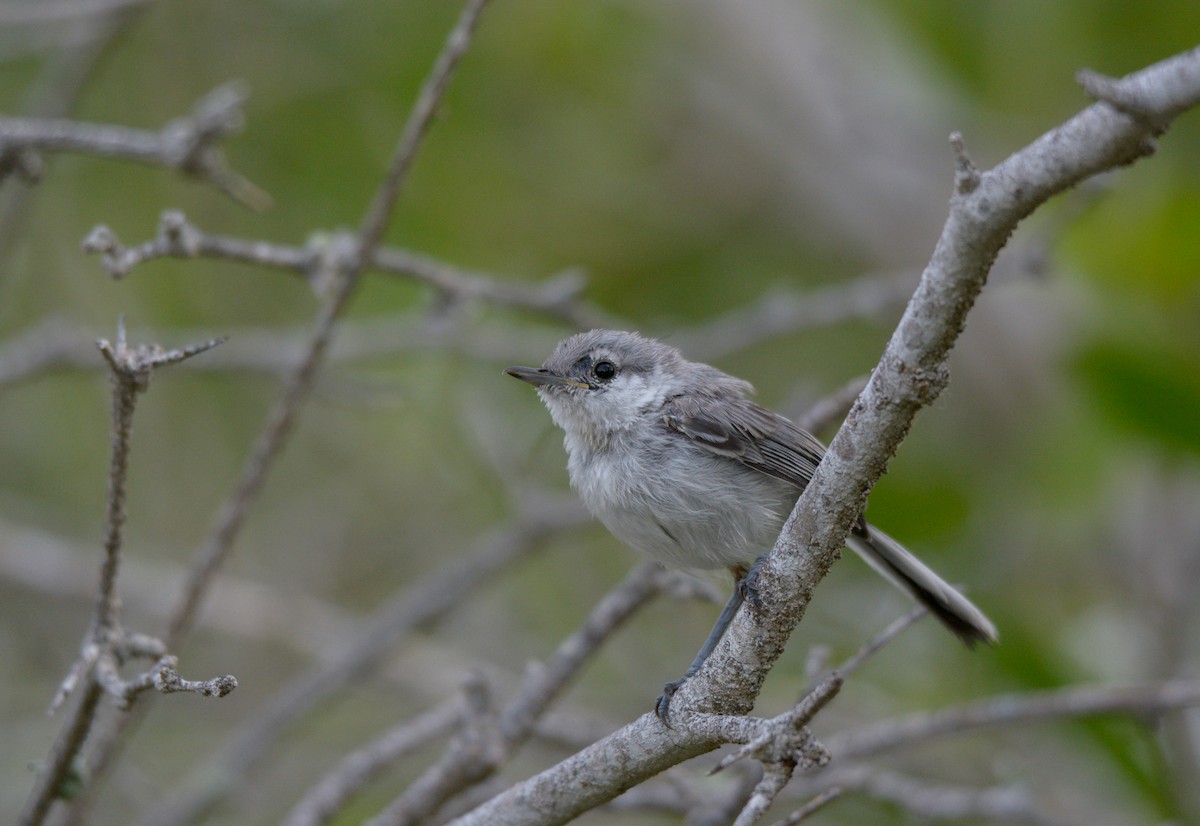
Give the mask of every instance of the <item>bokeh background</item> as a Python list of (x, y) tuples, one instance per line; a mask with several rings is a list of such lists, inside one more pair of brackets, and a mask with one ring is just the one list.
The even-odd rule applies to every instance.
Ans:
[[(794, 414), (872, 368), (942, 227), (953, 169), (946, 135), (959, 129), (978, 164), (990, 166), (1089, 103), (1072, 78), (1081, 66), (1119, 76), (1194, 45), (1200, 17), (1196, 2), (729, 2), (497, 0), (487, 13), (404, 194), (387, 242), (514, 281), (535, 282), (572, 267), (587, 273), (586, 298), (622, 324), (675, 342), (756, 384), (761, 402)], [(918, 423), (871, 499), (870, 517), (971, 593), (1001, 628), (1002, 645), (970, 653), (926, 621), (870, 662), (817, 723), (817, 734), (1004, 692), (1082, 683), (1130, 683), (1196, 674), (1200, 535), (1200, 117), (1189, 113), (1170, 131), (1154, 157), (1059, 197), (1025, 224), (1002, 256), (952, 359), (952, 385)], [(152, 237), (161, 210), (177, 208), (206, 231), (294, 244), (361, 220), (418, 86), (459, 9), (442, 1), (139, 2), (69, 97), (71, 117), (157, 129), (219, 83), (242, 78), (251, 90), (244, 133), (226, 144), (232, 166), (272, 193), (275, 207), (257, 215), (206, 186), (158, 169), (76, 155), (53, 156), (37, 187), (6, 180), (0, 243), (0, 347), (50, 319), (71, 330), (84, 350), (124, 315), (133, 339), (179, 345), (213, 333), (274, 341), (306, 330), (318, 301), (299, 277), (209, 260), (152, 262), (116, 283), (79, 243), (100, 222), (131, 244)], [(396, 331), (395, 343), (367, 357), (335, 354), (247, 523), (216, 592), (245, 613), (209, 615), (181, 654), (186, 676), (236, 673), (241, 687), (223, 702), (180, 696), (157, 703), (98, 804), (95, 823), (135, 822), (346, 631), (419, 576), (451, 563), (512, 515), (522, 490), (567, 492), (561, 441), (531, 391), (499, 373), (511, 363), (538, 363), (570, 327), (536, 314), (475, 305), (445, 315), (427, 287), (374, 275), (361, 286), (342, 333)], [(18, 811), (59, 723), (43, 714), (85, 631), (99, 556), (107, 471), (109, 388), (98, 353), (91, 364), (43, 371), (0, 388), (0, 820)], [(510, 690), (529, 661), (545, 657), (636, 558), (593, 523), (559, 534), (395, 648), (382, 668), (290, 731), (235, 804), (208, 822), (270, 823), (347, 749), (453, 691), (474, 667)], [(129, 625), (153, 633), (235, 477), (280, 383), (278, 371), (201, 365), (157, 375), (136, 414), (122, 595)], [(1121, 719), (1015, 726), (928, 745), (882, 764), (934, 782), (1025, 786), (1048, 814), (1075, 823), (1183, 822), (1200, 815), (1196, 782), (1198, 718), (1175, 714), (1153, 724)], [(603, 732), (641, 713), (689, 661), (718, 608), (705, 602), (659, 600), (616, 636), (559, 707)], [(71, 3), (0, 3), (0, 111), (21, 115), (55, 103), (101, 26)], [(827, 644), (836, 662), (905, 610), (905, 600), (853, 558), (835, 567), (757, 706), (776, 714), (798, 695), (808, 647)], [(746, 307), (796, 300), (866, 278), (875, 301), (798, 329), (714, 327)], [(851, 795), (816, 817), (814, 823), (909, 823), (901, 808)], [(373, 812), (433, 758), (434, 750), (399, 765), (344, 821)], [(520, 778), (565, 754), (534, 743), (504, 776)], [(669, 815), (594, 813), (585, 822), (673, 823)]]

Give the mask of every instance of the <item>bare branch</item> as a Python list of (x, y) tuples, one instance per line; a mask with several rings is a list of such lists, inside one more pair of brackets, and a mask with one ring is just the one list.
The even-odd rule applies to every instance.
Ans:
[(344, 808), (347, 803), (384, 770), (400, 758), (435, 739), (451, 732), (462, 716), (462, 700), (455, 698), (393, 728), (380, 737), (343, 758), (336, 767), (305, 794), (283, 821), (286, 826), (315, 826), (329, 822)]
[(756, 734), (740, 748), (725, 756), (709, 773), (716, 773), (745, 758), (752, 757), (766, 764), (790, 763), (792, 768), (800, 766), (806, 769), (828, 763), (829, 753), (813, 739), (805, 728), (824, 707), (837, 695), (847, 678), (872, 656), (927, 614), (926, 608), (919, 607), (890, 624), (881, 633), (821, 680), (815, 687), (808, 691), (794, 708), (773, 719), (760, 721)]
[(819, 433), (829, 427), (840, 422), (846, 415), (868, 381), (868, 377), (860, 376), (850, 380), (832, 393), (819, 400), (801, 415), (793, 418), (798, 427), (813, 433)]
[(356, 287), (363, 263), (372, 257), (421, 140), (425, 134), (457, 63), (468, 45), (483, 0), (471, 0), (447, 42), (409, 117), (390, 170), (365, 218), (354, 260), (348, 261), (337, 255), (324, 260), (328, 265), (328, 274), (317, 273), (317, 279), (335, 286), (320, 310), (307, 351), (291, 376), (271, 412), (234, 491), (222, 511), (209, 542), (202, 548), (167, 635), (169, 641), (188, 634), (195, 619), (196, 612), (215, 574), (229, 552), (251, 502), (256, 499), (270, 467), (289, 434), (299, 407), (306, 397), (332, 338), (336, 323)]
[(838, 786), (834, 786), (818, 794), (807, 803), (783, 820), (778, 822), (775, 826), (792, 826), (806, 819), (837, 799), (844, 793), (844, 789)]
[(826, 738), (830, 749), (841, 759), (855, 759), (919, 742), (962, 733), (979, 728), (1040, 720), (1114, 714), (1158, 715), (1168, 710), (1200, 706), (1200, 680), (1178, 680), (1163, 683), (1128, 687), (1071, 687), (1041, 692), (1002, 695), (977, 702), (885, 722)]
[(237, 687), (237, 679), (231, 675), (224, 675), (204, 681), (193, 681), (185, 679), (177, 672), (178, 658), (172, 655), (163, 654), (152, 668), (129, 680), (123, 680), (118, 673), (116, 660), (109, 658), (101, 659), (96, 666), (97, 679), (109, 694), (116, 699), (119, 708), (128, 709), (137, 695), (152, 689), (164, 694), (183, 692), (194, 693), (207, 697), (225, 697)]
[(467, 51), (483, 10), (489, 0), (467, 0), (436, 61), (418, 96), (395, 151), (391, 165), (360, 225), (356, 269), (362, 269), (374, 256), (389, 223), (396, 202), (402, 190), (419, 148), (447, 91), (451, 79), (459, 62)]
[[(808, 605), (814, 589), (837, 558), (850, 527), (862, 510), (867, 495), (907, 432), (917, 411), (935, 399), (947, 382), (946, 360), (996, 255), (1018, 223), (1049, 197), (1100, 171), (1131, 162), (1145, 153), (1145, 142), (1160, 129), (1123, 116), (1106, 104), (1095, 104), (986, 173), (972, 192), (953, 195), (949, 217), (928, 268), (866, 389), (835, 438), (763, 566), (757, 583), (763, 611), (740, 610), (707, 664), (674, 695), (672, 714), (717, 711), (738, 715), (749, 711), (767, 674)], [(494, 798), (457, 822), (499, 824), (562, 822), (590, 809), (666, 767), (728, 741), (728, 733), (695, 729), (669, 731), (644, 716), (602, 741)], [(1145, 106), (1166, 118), (1200, 102), (1200, 52), (1200, 48), (1158, 63), (1121, 82), (1135, 89), (1146, 89)]]
[(457, 738), (443, 756), (372, 822), (375, 826), (424, 823), (452, 796), (491, 777), (532, 734), (539, 718), (598, 649), (627, 619), (659, 593), (670, 578), (655, 564), (647, 562), (635, 568), (595, 606), (580, 628), (563, 642), (545, 664), (531, 668), (521, 688), (499, 717), (490, 743), (482, 744), (469, 736)]
[(827, 677), (791, 710), (771, 720), (761, 721), (758, 733), (741, 747), (727, 755), (710, 772), (715, 773), (742, 759), (752, 757), (767, 765), (790, 764), (788, 778), (795, 767), (809, 768), (826, 764), (831, 759), (826, 749), (814, 740), (806, 726), (837, 694), (844, 683), (842, 676), (835, 672)]
[[(472, 0), (451, 35), (411, 114), (387, 177), (366, 216), (353, 260), (332, 256), (321, 258), (315, 280), (330, 286), (304, 354), (289, 376), (243, 468), (242, 474), (220, 513), (207, 542), (200, 549), (179, 600), (169, 620), (164, 642), (172, 648), (189, 633), (217, 571), (228, 555), (252, 502), (256, 500), (270, 468), (290, 433), (297, 411), (309, 392), (332, 337), (335, 325), (353, 292), (364, 262), (373, 256), (421, 139), (427, 130), (459, 58), (466, 51), (482, 2)], [(160, 140), (148, 141), (144, 134), (105, 132), (105, 137), (130, 139), (139, 151), (131, 156), (138, 159), (168, 154), (191, 171), (203, 171), (217, 179), (218, 185), (230, 183), (218, 153), (209, 146), (211, 139), (222, 132), (220, 113), (237, 114), (241, 93), (234, 87), (223, 87), (196, 106), (191, 131), (186, 123), (169, 124)], [(94, 779), (107, 772), (121, 736), (135, 718), (126, 714), (111, 725), (93, 751), (91, 765)], [(108, 141), (101, 146), (129, 146), (128, 142)]]
[(93, 644), (109, 646), (119, 627), (117, 612), (116, 581), (119, 565), (123, 526), (126, 518), (125, 503), (128, 460), (133, 415), (138, 394), (146, 390), (153, 369), (180, 362), (206, 351), (220, 343), (219, 338), (188, 347), (165, 350), (157, 345), (127, 346), (123, 318), (118, 325), (116, 345), (102, 339), (96, 344), (111, 368), (113, 380), (113, 426), (111, 440), (109, 491), (104, 536), (105, 559), (102, 567), (91, 636)]
[(199, 769), (183, 791), (168, 796), (146, 820), (160, 826), (195, 822), (248, 780), (290, 726), (313, 709), (367, 674), (406, 634), (441, 617), (468, 598), (470, 593), (540, 546), (547, 537), (585, 523), (589, 517), (578, 503), (554, 498), (541, 502), (536, 500), (517, 506), (518, 519), (485, 534), (473, 547), (438, 570), (418, 579), (377, 610), (374, 616), (330, 646), (330, 651), (319, 665), (289, 681), (283, 689), (268, 701)]
[[(355, 238), (347, 232), (316, 235), (303, 247), (208, 234), (186, 220), (180, 211), (163, 212), (155, 239), (127, 248), (107, 226), (96, 226), (82, 243), (84, 252), (101, 254), (101, 263), (112, 278), (123, 279), (135, 266), (162, 257), (189, 259), (200, 257), (215, 258), (288, 271), (306, 277), (319, 292), (318, 274), (348, 268)], [(496, 305), (535, 311), (577, 326), (593, 326), (605, 322), (603, 314), (580, 299), (586, 281), (580, 271), (572, 269), (553, 275), (541, 283), (529, 284), (490, 273), (467, 270), (429, 256), (398, 248), (378, 248), (370, 259), (367, 268), (408, 278), (432, 287), (443, 300), (453, 303), (483, 300)], [(343, 252), (348, 254), (338, 267), (321, 267), (322, 257)]]
[[(740, 711), (748, 707), (770, 667), (803, 614), (814, 588), (838, 556), (849, 527), (861, 512), (867, 495), (904, 437), (918, 409), (934, 401), (948, 380), (946, 360), (995, 257), (1018, 222), (1048, 198), (1088, 176), (1139, 157), (1149, 128), (1097, 103), (984, 174), (978, 186), (968, 194), (957, 193), (952, 200), (950, 214), (929, 266), (866, 389), (834, 440), (761, 571), (771, 570), (770, 582), (759, 582), (768, 622), (741, 611), (707, 667), (681, 689), (698, 708)], [(1173, 78), (1185, 73), (1192, 86), (1169, 85), (1179, 97), (1147, 99), (1158, 111), (1173, 112), (1200, 100), (1200, 49), (1146, 68), (1139, 76)], [(750, 650), (763, 668), (749, 672), (741, 665)]]
[(791, 778), (793, 767), (785, 763), (767, 765), (762, 778), (734, 822), (734, 826), (751, 826), (762, 817)]
[(171, 168), (205, 181), (247, 206), (260, 211), (270, 206), (270, 197), (261, 189), (229, 168), (219, 145), (226, 137), (241, 130), (243, 123), (242, 111), (247, 91), (239, 84), (226, 84), (216, 88), (198, 101), (189, 115), (171, 121), (158, 132), (123, 126), (77, 122), (73, 120), (0, 117), (0, 169), (20, 163), (28, 170), (29, 158), (41, 152), (71, 152), (132, 161)]
[(1066, 821), (1043, 816), (1037, 809), (1028, 790), (1017, 787), (1005, 787), (974, 789), (924, 783), (895, 773), (874, 770), (863, 773), (860, 789), (872, 797), (900, 806), (918, 818), (930, 820), (953, 820), (967, 822), (979, 822), (996, 820), (1013, 821), (1042, 826), (1065, 826)]
[(911, 294), (916, 273), (904, 272), (869, 273), (853, 280), (801, 292), (778, 290), (770, 292), (752, 306), (731, 311), (710, 322), (698, 325), (672, 337), (671, 342), (696, 359), (709, 361), (780, 335), (820, 326), (829, 326), (854, 318), (878, 318), (901, 307)]
[(850, 658), (837, 667), (836, 671), (843, 679), (847, 678), (872, 656), (929, 613), (923, 606), (917, 606), (907, 614), (897, 619), (890, 624), (874, 639), (857, 652)]
[[(108, 496), (104, 534), (104, 556), (91, 621), (77, 660), (62, 683), (52, 703), (52, 713), (81, 683), (85, 686), (82, 700), (74, 707), (52, 747), (49, 760), (30, 795), (20, 822), (24, 826), (41, 823), (90, 731), (101, 694), (106, 691), (124, 705), (141, 689), (121, 681), (118, 668), (128, 656), (165, 656), (166, 648), (158, 641), (143, 635), (128, 634), (119, 621), (119, 601), (116, 589), (122, 547), (128, 465), (133, 416), (138, 394), (146, 390), (153, 369), (185, 360), (219, 344), (216, 340), (184, 348), (165, 350), (157, 345), (128, 347), (123, 319), (119, 321), (115, 345), (104, 339), (96, 343), (111, 369), (113, 388), (113, 405)], [(229, 676), (222, 685), (228, 687), (219, 696), (225, 696), (237, 683)]]
[[(59, 118), (68, 116), (93, 74), (93, 70), (118, 41), (119, 36), (144, 9), (144, 0), (139, 0), (133, 5), (116, 8), (95, 16), (80, 28), (89, 29), (82, 41), (48, 56), (32, 85), (25, 104), (26, 114), (32, 117)], [(8, 187), (0, 192), (0, 258), (5, 257), (16, 239), (24, 237), (34, 190), (30, 187)], [(44, 2), (36, 4), (24, 4), (39, 12), (56, 4)], [(38, 157), (30, 151), (18, 154), (34, 158)], [(3, 11), (11, 11), (14, 4), (7, 4)]]

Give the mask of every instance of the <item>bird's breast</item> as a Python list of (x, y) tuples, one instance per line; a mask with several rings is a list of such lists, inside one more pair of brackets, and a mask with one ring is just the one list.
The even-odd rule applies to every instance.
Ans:
[(631, 443), (618, 437), (609, 440), (607, 449), (595, 450), (588, 441), (566, 439), (570, 480), (590, 511), (621, 541), (671, 567), (690, 569), (717, 568), (748, 564), (771, 546), (799, 492), (793, 486), (723, 457), (715, 456), (669, 434), (671, 438), (647, 439)]

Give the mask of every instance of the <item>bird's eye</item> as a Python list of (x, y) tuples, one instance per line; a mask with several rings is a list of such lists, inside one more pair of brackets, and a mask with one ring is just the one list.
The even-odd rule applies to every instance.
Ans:
[(617, 368), (615, 364), (610, 361), (603, 360), (597, 362), (593, 367), (592, 371), (595, 377), (600, 380), (605, 381), (611, 380), (617, 374)]

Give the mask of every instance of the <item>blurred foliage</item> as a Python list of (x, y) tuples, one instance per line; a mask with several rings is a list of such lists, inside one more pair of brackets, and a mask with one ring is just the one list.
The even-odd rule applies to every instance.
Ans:
[[(1081, 66), (1118, 76), (1195, 45), (1200, 4), (941, 0), (739, 4), (498, 0), (488, 12), (403, 195), (387, 241), (502, 277), (534, 281), (574, 265), (589, 273), (588, 298), (636, 329), (669, 337), (781, 287), (802, 290), (881, 271), (914, 281), (940, 230), (953, 169), (945, 135), (960, 128), (977, 163), (991, 165), (1088, 104), (1072, 77)], [(1003, 643), (992, 651), (962, 652), (931, 624), (919, 626), (859, 674), (817, 728), (827, 730), (1011, 690), (1197, 673), (1197, 641), (1165, 642), (1195, 610), (1167, 622), (1155, 585), (1159, 570), (1186, 571), (1200, 541), (1171, 495), (1200, 487), (1200, 117), (1190, 112), (1161, 140), (1158, 155), (1059, 198), (1021, 229), (976, 308), (954, 359), (952, 388), (924, 414), (872, 499), (870, 516), (974, 595), (1001, 627)], [(0, 196), (22, 200), (0, 228), (0, 342), (51, 316), (67, 319), (83, 343), (112, 333), (122, 312), (134, 339), (176, 344), (196, 331), (305, 330), (316, 301), (299, 277), (213, 261), (156, 261), (113, 283), (78, 244), (101, 221), (131, 245), (152, 236), (161, 210), (177, 207), (204, 230), (293, 244), (360, 221), (418, 87), (458, 9), (440, 0), (383, 3), (324, 0), (162, 2), (140, 6), (88, 75), (71, 115), (156, 130), (217, 84), (240, 77), (252, 88), (244, 133), (226, 143), (231, 166), (272, 192), (274, 209), (254, 215), (207, 187), (160, 170), (89, 157), (56, 155), (36, 188), (5, 180)], [(464, 330), (518, 330), (481, 361), (418, 345), (367, 361), (330, 365), (240, 539), (227, 574), (364, 617), (397, 590), (460, 554), (515, 507), (506, 482), (565, 489), (560, 440), (530, 392), (499, 375), (503, 365), (536, 362), (565, 328), (526, 313), (470, 307)], [(405, 691), (378, 677), (306, 723), (269, 771), (272, 793), (232, 823), (271, 821), (342, 752), (451, 691), (477, 662), (511, 682), (527, 660), (544, 657), (634, 558), (596, 526), (557, 538), (394, 655)], [(135, 421), (127, 565), (175, 577), (209, 528), (278, 387), (273, 375), (177, 370), (156, 377)], [(1023, 783), (1067, 820), (1120, 824), (1200, 815), (1159, 732), (1137, 721), (1095, 721), (1013, 729), (986, 741), (923, 748), (905, 769), (974, 784)], [(56, 535), (78, 553), (63, 582), (91, 581), (106, 486), (108, 391), (97, 357), (95, 371), (60, 370), (0, 389), (0, 542), (19, 552), (6, 528), (23, 525)], [(174, 697), (156, 706), (97, 822), (124, 822), (186, 773), (187, 757), (150, 746), (168, 739), (204, 752), (249, 718), (309, 656), (270, 634), (205, 631), (181, 653), (186, 674), (237, 673), (242, 687), (221, 704)], [(0, 763), (0, 813), (16, 811), (57, 724), (41, 714), (84, 633), (89, 599), (73, 588), (41, 589), (0, 574), (0, 705), (7, 749)], [(647, 708), (662, 682), (683, 669), (716, 608), (662, 603), (637, 618), (582, 677), (564, 707), (613, 727)], [(722, 356), (719, 366), (754, 381), (765, 404), (809, 403), (872, 367), (901, 309), (887, 315), (783, 335)], [(846, 656), (906, 605), (855, 561), (834, 570), (759, 703), (770, 714), (795, 699), (807, 646), (825, 642)], [(0, 5), (0, 107), (13, 115), (37, 110), (94, 21), (8, 26)], [(353, 303), (349, 320), (392, 319), (419, 334), (434, 300), (422, 287), (372, 277)], [(893, 807), (858, 799), (830, 806), (821, 823), (896, 823)], [(173, 591), (124, 595), (131, 625), (153, 632)], [(560, 755), (536, 746), (520, 766), (531, 772)], [(1162, 526), (1179, 524), (1184, 545), (1160, 543)], [(397, 770), (393, 785), (424, 767), (417, 759)], [(597, 813), (588, 822), (634, 822)]]

